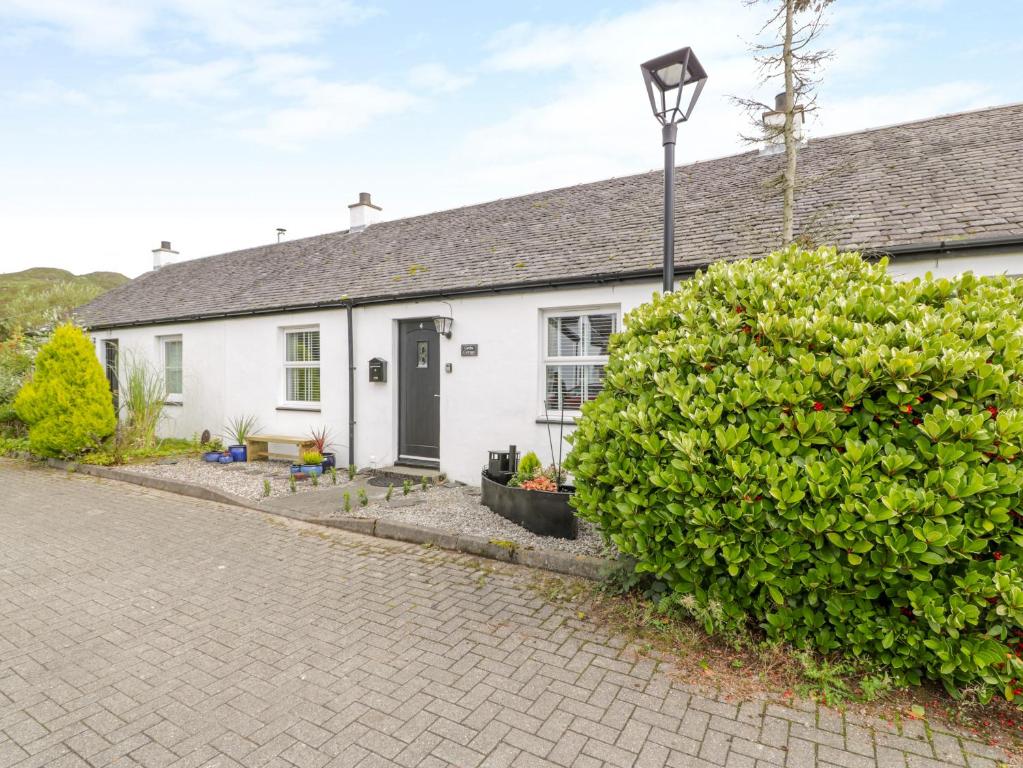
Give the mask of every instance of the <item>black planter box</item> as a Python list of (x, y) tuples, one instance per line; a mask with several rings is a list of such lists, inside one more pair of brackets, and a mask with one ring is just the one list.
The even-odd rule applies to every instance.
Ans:
[(510, 487), (491, 479), (485, 469), (481, 477), (481, 503), (496, 513), (538, 535), (570, 539), (577, 539), (578, 531), (577, 519), (569, 503), (572, 492), (551, 492), (527, 490), (517, 487)]

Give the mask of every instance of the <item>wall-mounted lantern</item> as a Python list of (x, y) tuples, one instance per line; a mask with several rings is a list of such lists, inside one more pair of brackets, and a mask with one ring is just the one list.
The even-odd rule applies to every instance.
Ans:
[(452, 335), (451, 328), (454, 320), (448, 316), (438, 316), (433, 318), (434, 325), (438, 333), (450, 339)]

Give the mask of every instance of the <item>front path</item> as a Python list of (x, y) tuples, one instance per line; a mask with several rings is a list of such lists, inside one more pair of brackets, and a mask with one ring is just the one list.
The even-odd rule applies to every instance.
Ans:
[(995, 765), (996, 751), (937, 732), (928, 738), (920, 722), (900, 733), (844, 721), (840, 716), (755, 702), (740, 705), (699, 695), (565, 607), (547, 604), (526, 587), (534, 573), (405, 544), (333, 532), (256, 513), (90, 478), (0, 463), (0, 766), (297, 766), (683, 766), (872, 766)]

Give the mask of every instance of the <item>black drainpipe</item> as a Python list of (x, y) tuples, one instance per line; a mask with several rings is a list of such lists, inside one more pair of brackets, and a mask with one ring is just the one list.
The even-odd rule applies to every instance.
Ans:
[(347, 334), (348, 356), (348, 413), (349, 417), (348, 432), (349, 458), (348, 463), (349, 467), (355, 465), (355, 370), (353, 328), (353, 303), (350, 299), (346, 304), (347, 316)]

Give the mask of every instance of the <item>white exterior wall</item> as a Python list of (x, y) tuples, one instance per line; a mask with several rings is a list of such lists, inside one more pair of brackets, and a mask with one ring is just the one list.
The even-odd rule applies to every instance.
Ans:
[[(180, 336), (182, 341), (183, 379), (182, 404), (165, 406), (160, 432), (162, 436), (189, 438), (208, 428), (213, 435), (224, 435), (227, 419), (246, 414), (255, 415), (264, 432), (294, 436), (306, 436), (312, 428), (328, 423), (336, 440), (346, 441), (347, 427), (346, 319), (343, 311), (325, 311), (251, 317), (96, 331), (89, 333), (96, 341), (98, 356), (103, 360), (103, 340), (118, 338), (122, 380), (125, 365), (131, 355), (141, 356), (157, 367), (163, 362), (158, 341), (165, 336)], [(283, 337), (281, 328), (318, 325), (321, 332), (321, 402), (318, 410), (279, 410), (284, 398)], [(344, 435), (337, 425), (343, 422)]]
[[(488, 451), (514, 444), (523, 452), (533, 449), (544, 463), (551, 463), (550, 439), (558, 451), (559, 430), (570, 433), (571, 425), (543, 424), (542, 388), (543, 310), (613, 307), (620, 317), (659, 290), (659, 281), (510, 293), (499, 293), (441, 301), (407, 302), (356, 307), (354, 311), (355, 338), (356, 462), (360, 467), (390, 465), (396, 460), (398, 437), (398, 320), (447, 315), (453, 316), (452, 339), (440, 338), (440, 468), (451, 478), (476, 485)], [(140, 354), (159, 365), (158, 338), (180, 334), (183, 344), (183, 404), (166, 407), (162, 435), (188, 438), (207, 429), (222, 436), (227, 418), (245, 414), (256, 415), (264, 432), (303, 437), (314, 427), (329, 427), (341, 466), (348, 462), (348, 376), (346, 314), (344, 308), (321, 311), (227, 319), (92, 332), (102, 360), (102, 339), (118, 338), (122, 362), (131, 354)], [(319, 325), (321, 349), (321, 401), (319, 410), (283, 410), (283, 327)], [(930, 273), (947, 277), (970, 268), (979, 274), (1023, 274), (1023, 254), (894, 261), (890, 271), (902, 279)], [(376, 356), (388, 362), (387, 383), (368, 382), (368, 361)], [(478, 344), (477, 357), (460, 357), (461, 344)]]

